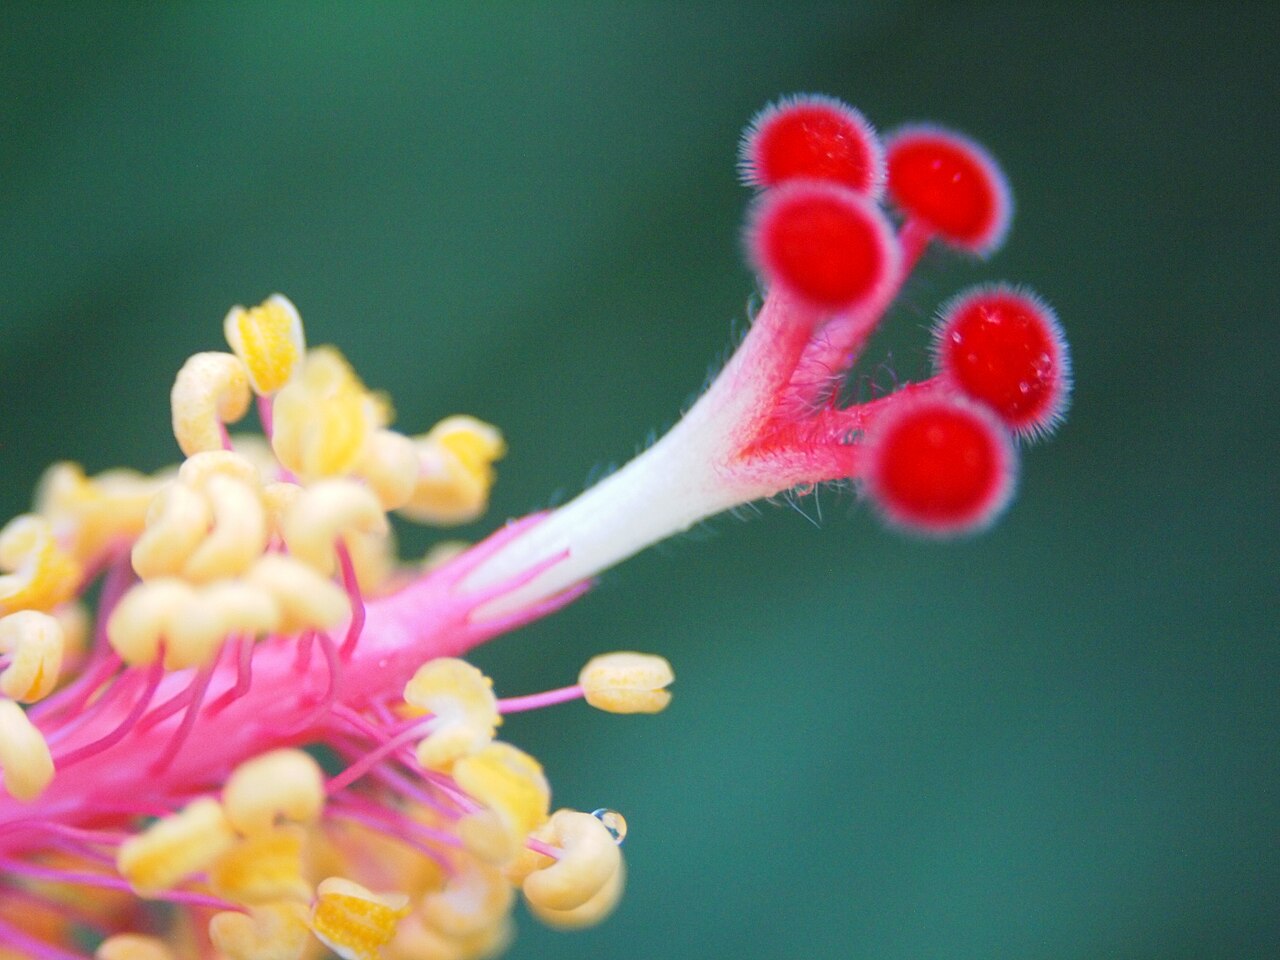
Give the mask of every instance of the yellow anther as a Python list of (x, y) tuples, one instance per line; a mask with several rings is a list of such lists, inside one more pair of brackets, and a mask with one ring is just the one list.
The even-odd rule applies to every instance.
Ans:
[(108, 938), (99, 945), (94, 955), (95, 960), (174, 960), (174, 955), (162, 941), (154, 937), (137, 934), (118, 934)]
[(234, 306), (224, 319), (224, 334), (233, 351), (244, 363), (254, 390), (259, 394), (268, 395), (278, 390), (288, 382), (305, 351), (305, 339), (301, 319), (295, 306), (284, 295), (274, 294), (258, 306), (248, 309), (241, 306)]
[(3, 784), (10, 795), (21, 802), (30, 802), (40, 795), (53, 778), (54, 768), (50, 752), (42, 734), (31, 722), (21, 707), (11, 700), (0, 700), (0, 767), (3, 771)]
[(551, 841), (562, 849), (561, 857), (553, 863), (530, 873), (523, 881), (522, 887), (526, 900), (545, 909), (556, 911), (573, 910), (595, 897), (621, 866), (621, 854), (617, 843), (601, 821), (591, 814), (569, 810), (559, 810), (550, 819)]
[(506, 743), (494, 742), (472, 755), (461, 758), (454, 765), (452, 774), (456, 782), (486, 809), (464, 818), (459, 827), (461, 838), (476, 855), (495, 863), (507, 862), (518, 854), (530, 832), (546, 820), (549, 808), (550, 790), (540, 764), (529, 755)]
[(36, 495), (36, 512), (50, 520), (55, 535), (81, 563), (88, 563), (114, 542), (132, 541), (142, 532), (149, 503), (164, 483), (163, 479), (151, 478), (129, 470), (112, 470), (88, 479), (79, 464), (64, 462), (50, 467), (41, 480)]
[(206, 869), (235, 843), (235, 835), (218, 802), (210, 798), (201, 798), (189, 804), (181, 811), (156, 821), (142, 833), (124, 842), (118, 850), (116, 864), (118, 872), (143, 897), (151, 896), (172, 888), (190, 875)]
[(239, 841), (210, 867), (209, 876), (211, 886), (215, 894), (227, 900), (246, 905), (261, 905), (280, 900), (308, 901), (313, 890), (303, 877), (303, 856), (304, 830), (296, 825), (283, 825), (259, 832)]
[(350, 605), (347, 595), (339, 586), (299, 560), (280, 554), (266, 554), (251, 567), (243, 580), (268, 592), (274, 599), (281, 613), (281, 620), (277, 629), (283, 633), (292, 633), (311, 628), (326, 629), (337, 625), (350, 616)]
[(426, 434), (414, 438), (418, 449), (419, 471), (417, 483), (409, 500), (398, 509), (408, 518), (421, 522), (443, 525), (464, 523), (475, 519), (486, 510), (490, 490), (496, 477), (493, 464), (505, 454), (505, 446), (501, 434), (495, 427), (469, 416), (453, 416), (441, 421)]
[(166, 640), (171, 623), (183, 616), (194, 600), (197, 591), (190, 584), (171, 578), (160, 578), (146, 583), (136, 585), (126, 592), (113, 611), (107, 625), (107, 634), (110, 645), (129, 667), (150, 665), (156, 658), (161, 641)]
[(238, 358), (230, 354), (217, 352), (206, 352), (193, 355), (180, 369), (171, 392), (173, 432), (183, 453), (189, 456), (198, 452), (218, 450), (224, 446), (222, 425), (237, 421), (248, 411), (251, 395), (246, 368)]
[(416, 445), (407, 437), (395, 431), (380, 429), (370, 435), (363, 458), (355, 466), (355, 473), (366, 480), (385, 510), (400, 508), (412, 497), (419, 478), (419, 459)]
[(286, 543), (291, 553), (321, 573), (330, 574), (335, 564), (335, 545), (349, 534), (383, 534), (389, 529), (387, 519), (376, 497), (367, 487), (350, 480), (329, 480), (316, 483), (305, 491), (285, 517), (284, 532)]
[(282, 465), (308, 480), (347, 474), (361, 459), (372, 431), (386, 424), (387, 410), (363, 385), (338, 351), (329, 346), (308, 351), (300, 376), (279, 391), (273, 404), (274, 430), (271, 443)]
[(42, 612), (28, 610), (14, 613), (0, 618), (0, 653), (11, 654), (11, 663), (0, 675), (0, 693), (15, 700), (26, 702), (34, 702), (48, 695), (56, 686), (61, 668), (64, 648), (63, 628), (56, 617)]
[(184, 578), (199, 583), (240, 574), (263, 553), (267, 543), (267, 520), (265, 508), (256, 489), (243, 481), (222, 475), (213, 475), (205, 483), (205, 493), (212, 512), (213, 527), (184, 562), (181, 573)]
[(207, 534), (212, 520), (212, 512), (208, 499), (187, 484), (175, 481), (166, 486), (154, 499), (147, 512), (146, 528), (132, 548), (131, 559), (135, 572), (144, 580), (178, 574), (187, 560)]
[(220, 955), (228, 960), (299, 960), (304, 956), (311, 941), (306, 908), (299, 903), (283, 902), (254, 907), (248, 914), (232, 911), (219, 912), (210, 919), (208, 930), (210, 939)]
[(25, 514), (14, 518), (0, 530), (0, 570), (6, 571), (0, 578), (0, 615), (26, 609), (49, 611), (73, 596), (80, 583), (82, 571), (80, 564), (56, 542), (49, 520), (32, 514)]
[(300, 824), (313, 823), (320, 815), (324, 802), (324, 776), (317, 762), (302, 750), (280, 749), (259, 756), (242, 764), (232, 773), (223, 790), (222, 799), (227, 818), (233, 826), (243, 834), (252, 835), (272, 831), (278, 818)]
[(587, 703), (598, 709), (614, 713), (658, 713), (670, 703), (671, 694), (664, 688), (674, 680), (674, 674), (668, 661), (661, 656), (629, 652), (617, 652), (593, 657), (581, 670), (579, 678)]
[(492, 688), (492, 680), (470, 664), (455, 658), (439, 658), (427, 662), (418, 669), (405, 687), (404, 698), (411, 706), (433, 715), (427, 725), (428, 735), (418, 744), (417, 757), (422, 766), (434, 770), (446, 770), (459, 758), (477, 752), (491, 741), (501, 720)]
[(610, 914), (620, 901), (625, 885), (626, 870), (624, 861), (595, 895), (578, 907), (563, 911), (550, 909), (526, 898), (527, 905), (534, 916), (547, 925), (559, 929), (577, 929), (598, 924)]
[(319, 884), (311, 919), (311, 928), (315, 935), (345, 960), (380, 960), (379, 949), (394, 937), (398, 921), (409, 913), (408, 897), (402, 894), (377, 894), (352, 881), (337, 877), (330, 877)]
[(425, 896), (422, 905), (422, 914), (427, 923), (447, 936), (456, 939), (475, 936), (504, 918), (510, 910), (514, 896), (512, 888), (500, 871), (479, 861), (469, 861), (450, 877), (442, 890)]

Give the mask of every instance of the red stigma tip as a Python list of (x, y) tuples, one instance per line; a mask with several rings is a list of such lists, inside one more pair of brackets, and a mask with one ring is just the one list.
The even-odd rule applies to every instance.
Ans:
[(895, 203), (909, 216), (925, 223), (948, 243), (980, 255), (988, 255), (1000, 245), (1008, 229), (1012, 206), (1011, 195), (1004, 175), (995, 161), (981, 146), (961, 135), (940, 128), (916, 126), (901, 129), (889, 138), (887, 145), (888, 188)]
[(1006, 433), (986, 411), (953, 398), (936, 396), (915, 401), (887, 414), (868, 439), (868, 470), (866, 478), (869, 493), (890, 522), (925, 534), (946, 536), (975, 531), (989, 524), (1007, 503), (1013, 489), (1017, 458)]
[(871, 299), (893, 280), (897, 270), (897, 246), (889, 224), (874, 204), (857, 193), (836, 185), (808, 181), (785, 185), (762, 195), (753, 214), (747, 241), (755, 262), (771, 283), (776, 281), (813, 306), (834, 311), (850, 309)]
[(943, 307), (935, 333), (935, 356), (940, 375), (967, 396), (991, 409), (1010, 429), (1024, 436), (1038, 436), (1050, 432), (1065, 414), (1070, 386), (1069, 357), (1064, 336), (1053, 310), (1035, 295), (1006, 286), (982, 287), (960, 295)]
[(808, 179), (834, 182), (877, 198), (882, 186), (884, 171), (883, 149), (872, 126), (858, 110), (834, 98), (820, 95), (801, 95), (782, 100), (761, 111), (747, 128), (740, 147), (740, 170), (745, 184), (760, 187), (772, 187), (791, 180)]

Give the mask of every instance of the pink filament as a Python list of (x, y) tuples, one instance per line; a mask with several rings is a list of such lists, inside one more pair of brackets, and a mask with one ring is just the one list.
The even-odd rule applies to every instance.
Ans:
[(128, 714), (113, 731), (100, 739), (75, 750), (61, 758), (55, 758), (55, 766), (60, 772), (74, 764), (97, 754), (119, 742), (136, 724), (139, 718), (150, 704), (163, 675), (163, 651), (162, 649), (149, 669), (144, 690)]
[(346, 660), (352, 654), (363, 630), (366, 619), (366, 609), (349, 550), (343, 542), (339, 541), (336, 545), (336, 551), (339, 562), (343, 584), (350, 600), (352, 613), (345, 638), (341, 648), (341, 657)]
[(214, 671), (214, 665), (211, 664), (200, 669), (191, 685), (192, 693), (189, 705), (178, 729), (171, 738), (164, 751), (151, 768), (151, 774), (160, 774), (167, 769), (189, 736), (194, 726)]
[(572, 685), (536, 694), (497, 700), (497, 706), (500, 713), (505, 714), (515, 713), (559, 704), (579, 699), (583, 696), (583, 688), (579, 685)]

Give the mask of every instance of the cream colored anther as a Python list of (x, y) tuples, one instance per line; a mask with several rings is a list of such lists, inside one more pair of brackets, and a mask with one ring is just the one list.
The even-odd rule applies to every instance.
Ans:
[(265, 509), (257, 489), (242, 481), (223, 475), (213, 475), (205, 482), (205, 493), (211, 508), (213, 527), (186, 560), (182, 568), (182, 575), (191, 582), (202, 583), (243, 573), (248, 566), (262, 554), (267, 542), (267, 521)]
[(156, 821), (142, 833), (124, 842), (117, 852), (116, 865), (118, 872), (144, 898), (168, 890), (192, 874), (204, 870), (234, 844), (235, 834), (216, 800), (205, 797), (192, 802), (181, 811)]
[(137, 934), (117, 934), (106, 939), (98, 947), (94, 955), (95, 960), (174, 960), (174, 955), (162, 941), (154, 937)]
[(674, 681), (674, 674), (668, 661), (660, 656), (630, 652), (617, 652), (593, 657), (581, 670), (579, 680), (587, 703), (598, 709), (614, 713), (658, 713), (670, 703), (671, 694), (663, 688)]
[(449, 877), (443, 889), (424, 898), (422, 905), (423, 915), (428, 924), (451, 938), (458, 939), (474, 936), (504, 917), (511, 908), (514, 894), (510, 885), (498, 870), (481, 862), (470, 861)]
[(379, 429), (370, 436), (361, 459), (355, 467), (355, 473), (365, 479), (385, 510), (396, 509), (408, 502), (414, 492), (419, 477), (419, 459), (417, 447), (408, 437), (391, 430)]
[[(137, 584), (126, 592), (114, 609), (107, 623), (108, 642), (128, 666), (146, 666), (155, 661), (161, 642), (167, 640), (171, 625), (182, 617), (191, 606), (196, 594), (195, 588), (185, 582), (172, 578), (159, 578), (145, 583)], [(172, 669), (170, 644), (166, 643), (166, 667)]]
[(553, 815), (550, 822), (552, 841), (562, 849), (560, 858), (547, 867), (533, 871), (524, 880), (522, 889), (529, 902), (549, 910), (563, 911), (577, 908), (596, 896), (617, 871), (621, 863), (621, 855), (616, 842), (602, 822), (591, 814), (561, 809)]
[(206, 498), (187, 484), (175, 481), (164, 488), (153, 500), (148, 510), (145, 529), (132, 548), (131, 559), (135, 572), (144, 580), (178, 574), (189, 557), (207, 534), (212, 518), (212, 511)]
[(223, 444), (222, 424), (238, 421), (247, 411), (252, 397), (246, 368), (240, 360), (231, 354), (216, 352), (203, 352), (191, 356), (179, 371), (171, 392), (172, 421), (174, 434), (183, 453), (189, 456), (198, 452), (222, 449)]
[(388, 529), (387, 519), (375, 495), (366, 487), (354, 481), (337, 479), (319, 482), (306, 489), (285, 517), (284, 533), (286, 544), (292, 554), (323, 574), (331, 574), (335, 564), (335, 545), (351, 533), (382, 534)]
[(64, 635), (62, 626), (56, 617), (42, 612), (28, 610), (16, 612), (0, 619), (0, 653), (11, 655), (11, 663), (0, 675), (0, 693), (15, 700), (29, 703), (37, 701), (48, 695), (56, 686), (61, 669), (64, 647)]
[(501, 720), (492, 686), (492, 680), (472, 665), (456, 658), (438, 658), (421, 665), (404, 689), (404, 699), (409, 705), (433, 715), (426, 725), (428, 735), (418, 744), (417, 757), (423, 768), (446, 771), (458, 758), (477, 752), (491, 741)]
[(223, 804), (229, 821), (244, 835), (270, 831), (279, 818), (298, 823), (312, 823), (319, 817), (324, 805), (324, 777), (319, 765), (307, 754), (297, 749), (281, 749), (261, 755), (240, 765), (231, 775), (222, 793)]
[(557, 929), (578, 929), (598, 924), (610, 914), (620, 901), (625, 885), (626, 869), (624, 860), (609, 879), (595, 895), (578, 907), (561, 911), (547, 908), (525, 898), (530, 912), (543, 923)]
[(306, 908), (299, 903), (282, 902), (252, 908), (248, 914), (234, 911), (225, 911), (214, 915), (210, 920), (208, 930), (211, 941), (221, 956), (231, 960), (299, 960), (305, 953), (310, 940)]
[(34, 801), (52, 781), (54, 768), (50, 752), (42, 733), (31, 722), (21, 707), (11, 700), (0, 700), (0, 768), (3, 772), (3, 785), (13, 798), (24, 803)]
[(279, 294), (274, 294), (258, 306), (247, 310), (241, 306), (234, 306), (224, 319), (224, 334), (233, 351), (245, 363), (254, 391), (265, 396), (273, 393), (289, 381), (305, 352), (305, 339), (301, 319), (296, 308), (289, 299)]

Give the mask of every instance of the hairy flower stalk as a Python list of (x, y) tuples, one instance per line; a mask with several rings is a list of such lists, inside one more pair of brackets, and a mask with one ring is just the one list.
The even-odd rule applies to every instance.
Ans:
[[(672, 430), (635, 460), (564, 507), (508, 524), (472, 548), (412, 568), (396, 559), (388, 516), (447, 526), (481, 514), (504, 446), (497, 429), (468, 417), (451, 416), (416, 438), (392, 430), (389, 400), (367, 389), (333, 347), (308, 348), (298, 311), (278, 294), (254, 309), (233, 308), (223, 327), (231, 352), (198, 353), (181, 368), (171, 394), (172, 429), (185, 458), (176, 470), (150, 477), (122, 470), (89, 477), (71, 463), (50, 469), (32, 510), (0, 529), (0, 957), (70, 958), (92, 949), (101, 960), (198, 956), (293, 959), (331, 949), (345, 958), (468, 958), (494, 954), (509, 938), (515, 888), (538, 919), (563, 928), (599, 922), (622, 895), (621, 814), (551, 809), (550, 788), (536, 759), (495, 737), (504, 714), (580, 699), (611, 713), (656, 713), (670, 702), (671, 667), (659, 656), (624, 651), (595, 657), (562, 689), (498, 698), (492, 680), (460, 658), (480, 643), (561, 608), (588, 590), (592, 577), (650, 544), (737, 505), (831, 480), (854, 484), (891, 524), (942, 537), (983, 528), (1010, 500), (1019, 440), (1043, 437), (1063, 416), (1070, 384), (1066, 344), (1049, 306), (1017, 286), (980, 286), (943, 305), (935, 333), (936, 376), (864, 403), (840, 406), (840, 383), (928, 245), (935, 242), (986, 256), (1008, 230), (1010, 197), (994, 161), (968, 139), (933, 127), (907, 127), (882, 144), (860, 113), (827, 97), (796, 97), (763, 111), (743, 138), (742, 175), (756, 189), (746, 247), (767, 288), (763, 305), (727, 366)], [(256, 405), (262, 439), (227, 432)], [(80, 600), (97, 583), (92, 615)]]

